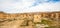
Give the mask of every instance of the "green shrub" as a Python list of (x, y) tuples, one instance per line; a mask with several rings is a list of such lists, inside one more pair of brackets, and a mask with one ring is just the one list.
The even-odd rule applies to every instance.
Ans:
[(41, 21), (41, 24), (50, 25), (54, 22), (47, 20), (42, 19), (44, 20)]

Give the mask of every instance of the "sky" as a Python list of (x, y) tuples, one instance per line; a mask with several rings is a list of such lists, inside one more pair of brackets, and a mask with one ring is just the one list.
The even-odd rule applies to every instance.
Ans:
[(2, 11), (8, 13), (23, 13), (36, 12), (51, 12), (56, 11), (60, 11), (60, 0), (0, 0), (0, 11)]

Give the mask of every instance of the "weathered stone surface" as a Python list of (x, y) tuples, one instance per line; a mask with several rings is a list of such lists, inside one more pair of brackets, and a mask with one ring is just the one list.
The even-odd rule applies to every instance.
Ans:
[(38, 12), (34, 13), (22, 13), (10, 14), (1, 12), (0, 15), (0, 28), (34, 28), (36, 24), (33, 23), (41, 22), (42, 17), (43, 18), (45, 19), (49, 18), (58, 20), (57, 21), (57, 24), (59, 24), (58, 21), (59, 18), (60, 20), (60, 12), (40, 12), (36, 13)]

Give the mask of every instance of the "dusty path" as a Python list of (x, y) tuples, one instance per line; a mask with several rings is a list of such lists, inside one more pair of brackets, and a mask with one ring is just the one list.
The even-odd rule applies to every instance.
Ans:
[(3, 24), (3, 26), (0, 26), (0, 28), (17, 28), (22, 24), (23, 20), (18, 20), (14, 21), (8, 22), (7, 21), (1, 24)]

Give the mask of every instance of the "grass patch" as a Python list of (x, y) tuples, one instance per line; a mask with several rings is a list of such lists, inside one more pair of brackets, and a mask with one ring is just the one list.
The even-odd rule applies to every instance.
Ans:
[(41, 22), (41, 24), (47, 24), (48, 25), (52, 24), (52, 21), (46, 20), (43, 19)]

